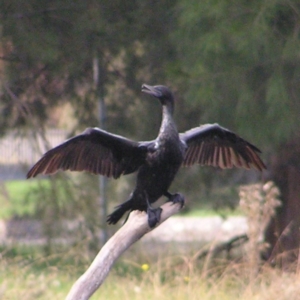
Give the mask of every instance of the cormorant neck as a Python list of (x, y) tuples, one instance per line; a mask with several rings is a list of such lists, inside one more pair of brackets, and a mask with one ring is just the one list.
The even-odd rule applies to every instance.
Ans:
[(172, 119), (174, 110), (174, 104), (172, 102), (168, 102), (162, 105), (162, 111), (163, 117), (171, 117)]
[(173, 128), (176, 130), (177, 130), (173, 118), (174, 104), (169, 102), (167, 103), (162, 105), (162, 121), (160, 130), (160, 134), (162, 134), (171, 129), (168, 128)]

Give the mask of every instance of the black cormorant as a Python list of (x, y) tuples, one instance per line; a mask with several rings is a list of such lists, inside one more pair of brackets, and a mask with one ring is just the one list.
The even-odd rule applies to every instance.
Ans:
[(183, 203), (185, 198), (180, 194), (171, 194), (168, 190), (177, 172), (181, 166), (190, 166), (194, 164), (207, 165), (223, 168), (241, 167), (248, 169), (253, 168), (261, 171), (266, 167), (258, 155), (260, 150), (231, 131), (216, 124), (208, 124), (197, 127), (182, 133), (178, 133), (173, 117), (174, 103), (174, 98), (170, 89), (163, 85), (152, 86), (143, 84), (142, 91), (159, 99), (162, 106), (162, 123), (157, 137), (154, 141), (138, 142), (107, 132), (98, 128), (88, 128), (82, 133), (68, 140), (47, 152), (43, 156), (31, 169), (27, 174), (27, 178), (34, 177), (39, 174), (52, 174), (59, 170), (84, 171), (115, 178), (138, 171), (136, 185), (128, 200), (118, 206), (114, 212), (108, 216), (107, 221), (111, 224), (116, 224), (126, 211), (140, 210), (147, 212), (149, 226), (153, 228), (160, 219), (161, 208), (152, 208), (151, 204), (158, 200), (163, 195), (167, 197), (169, 201)]

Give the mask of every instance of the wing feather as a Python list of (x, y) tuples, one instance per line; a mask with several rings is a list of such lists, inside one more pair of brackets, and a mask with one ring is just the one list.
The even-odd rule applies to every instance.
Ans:
[(235, 167), (248, 169), (253, 168), (261, 171), (266, 168), (266, 167), (259, 155), (260, 151), (258, 148), (227, 129), (222, 127), (217, 124), (207, 124), (192, 129), (179, 135), (181, 139), (187, 146), (183, 166), (190, 166), (197, 163), (201, 165), (210, 165), (222, 168), (222, 169)]
[(147, 149), (147, 145), (152, 142), (135, 142), (120, 136), (111, 134), (103, 130), (96, 128), (88, 128), (83, 133), (72, 138), (45, 153), (41, 159), (31, 168), (27, 175), (27, 178), (34, 177), (40, 174), (51, 174), (55, 173), (59, 170), (85, 171), (110, 177), (118, 178), (121, 174), (128, 174), (136, 171), (145, 160)]

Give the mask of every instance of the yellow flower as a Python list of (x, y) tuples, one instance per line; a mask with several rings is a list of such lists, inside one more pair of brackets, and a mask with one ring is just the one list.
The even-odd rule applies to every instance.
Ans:
[(184, 279), (184, 282), (188, 283), (190, 281), (190, 277), (188, 276), (186, 276), (182, 279)]
[(143, 264), (142, 263), (141, 268), (143, 271), (148, 271), (150, 267), (148, 264)]

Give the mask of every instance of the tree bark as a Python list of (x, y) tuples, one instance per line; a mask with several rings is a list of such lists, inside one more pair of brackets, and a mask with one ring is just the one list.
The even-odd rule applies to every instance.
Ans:
[(271, 221), (266, 231), (265, 237), (270, 246), (269, 250), (265, 254), (265, 258), (272, 263), (280, 264), (284, 267), (290, 267), (290, 262), (293, 262), (298, 259), (300, 243), (300, 159), (300, 143), (295, 143), (295, 142), (284, 146), (273, 161), (271, 167), (271, 178), (279, 188), (281, 194), (282, 206), (278, 208), (276, 216)]
[[(108, 275), (111, 268), (117, 259), (133, 244), (146, 234), (152, 230), (148, 224), (148, 218), (146, 212), (133, 211), (130, 215), (127, 221), (108, 241), (102, 248), (86, 272), (75, 282), (65, 300), (88, 300), (92, 295), (101, 285)], [(174, 204), (170, 202), (168, 202), (161, 206), (162, 210), (161, 219), (157, 226), (158, 226), (172, 215), (179, 212), (182, 207), (179, 203)]]

